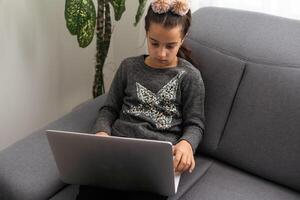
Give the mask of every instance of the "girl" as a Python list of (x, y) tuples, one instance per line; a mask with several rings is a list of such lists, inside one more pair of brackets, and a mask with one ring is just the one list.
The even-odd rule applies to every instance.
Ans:
[[(145, 18), (145, 26), (147, 41), (149, 55), (144, 55), (128, 58), (123, 61), (117, 71), (107, 96), (105, 104), (100, 108), (98, 118), (93, 129), (94, 133), (100, 136), (115, 136), (141, 138), (170, 141), (173, 145), (174, 165), (174, 170), (181, 173), (187, 171), (192, 172), (195, 166), (194, 154), (198, 145), (201, 140), (204, 128), (204, 85), (199, 71), (189, 62), (181, 57), (189, 59), (188, 52), (182, 45), (190, 27), (191, 19), (191, 13), (187, 0), (155, 0), (152, 1)], [(77, 199), (91, 199), (91, 196), (97, 196), (103, 199), (112, 199), (126, 196), (130, 199), (134, 199), (134, 196), (139, 199), (144, 199), (148, 198), (157, 199), (165, 199), (168, 197), (146, 193), (118, 192), (110, 190), (81, 186)]]

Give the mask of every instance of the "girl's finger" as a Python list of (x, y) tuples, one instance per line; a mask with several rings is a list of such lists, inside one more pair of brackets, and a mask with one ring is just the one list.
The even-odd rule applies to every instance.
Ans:
[(187, 161), (187, 155), (185, 154), (183, 154), (181, 158), (180, 162), (177, 168), (177, 171), (182, 172), (183, 172), (185, 167), (186, 167)]
[(186, 168), (185, 166), (184, 171), (188, 170), (188, 168), (189, 170), (192, 164), (192, 157), (190, 156), (188, 156)]
[(176, 151), (175, 149), (175, 156), (173, 160), (173, 163), (175, 171), (176, 171), (177, 168), (182, 156), (182, 153), (180, 151)]
[(191, 174), (194, 169), (195, 167), (195, 162), (194, 157), (192, 157), (192, 161), (189, 171)]

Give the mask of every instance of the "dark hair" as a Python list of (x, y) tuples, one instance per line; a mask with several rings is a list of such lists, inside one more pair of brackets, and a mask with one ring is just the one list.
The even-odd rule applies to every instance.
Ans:
[[(182, 38), (187, 34), (191, 24), (191, 10), (189, 10), (187, 14), (182, 16), (176, 14), (171, 11), (169, 11), (165, 13), (160, 14), (156, 13), (153, 11), (151, 6), (149, 6), (149, 8), (145, 17), (145, 28), (146, 32), (148, 32), (150, 27), (151, 22), (155, 23), (160, 24), (167, 28), (173, 28), (177, 26), (181, 26), (182, 28), (181, 30)], [(192, 63), (193, 63), (192, 59), (190, 55), (191, 54), (191, 50), (186, 47), (186, 46), (182, 44), (178, 51), (177, 56), (185, 59)]]

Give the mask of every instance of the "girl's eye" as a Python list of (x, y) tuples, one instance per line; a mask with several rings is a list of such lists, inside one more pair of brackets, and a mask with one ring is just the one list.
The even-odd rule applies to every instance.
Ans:
[(165, 47), (168, 49), (173, 49), (175, 47), (173, 46), (169, 46), (169, 45)]
[(159, 45), (156, 43), (152, 43), (152, 46), (158, 47)]

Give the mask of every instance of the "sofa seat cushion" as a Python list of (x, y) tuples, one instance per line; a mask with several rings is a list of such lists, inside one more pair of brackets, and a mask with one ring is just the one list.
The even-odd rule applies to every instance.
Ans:
[(266, 180), (239, 170), (228, 165), (215, 160), (206, 171), (205, 174), (200, 177), (193, 186), (182, 195), (180, 199), (183, 200), (251, 200), (280, 200), (284, 199), (289, 200), (300, 200), (300, 193), (289, 189), (283, 186), (275, 184)]
[(50, 200), (75, 200), (77, 195), (79, 191), (79, 186), (77, 185), (68, 185), (54, 195)]
[(171, 196), (167, 199), (171, 200), (175, 200), (180, 199), (180, 198), (183, 194), (189, 190), (189, 188), (193, 186), (197, 181), (199, 179), (204, 175), (209, 168), (213, 162), (212, 159), (211, 159), (207, 157), (196, 155), (195, 158), (195, 163), (196, 165), (193, 172), (191, 173), (186, 172), (181, 175), (180, 181), (178, 187), (177, 193), (173, 196)]

